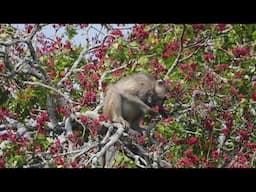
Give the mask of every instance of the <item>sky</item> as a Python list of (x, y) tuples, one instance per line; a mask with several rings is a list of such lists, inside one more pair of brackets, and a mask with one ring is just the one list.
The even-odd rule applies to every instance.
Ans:
[[(101, 25), (99, 24), (92, 24), (92, 27), (88, 33), (89, 39), (90, 42), (94, 36), (98, 34), (99, 34), (99, 38), (97, 39), (101, 40), (105, 36), (102, 34), (98, 32), (101, 30)], [(85, 44), (86, 40), (86, 37), (85, 30), (79, 30), (77, 35), (72, 39), (72, 43), (73, 43), (76, 45), (81, 45)], [(45, 37), (53, 38), (55, 35), (55, 29), (50, 25), (48, 25), (42, 28), (42, 32), (47, 36)], [(24, 24), (15, 24), (14, 26), (19, 28), (20, 29), (24, 29)], [(64, 32), (64, 28), (62, 28), (57, 32), (58, 36), (62, 36), (60, 35)], [(134, 25), (135, 24), (127, 24), (124, 26), (121, 27), (130, 27)], [(122, 30), (125, 36), (127, 35), (129, 30)], [(115, 24), (110, 24), (114, 27), (119, 27)], [(63, 40), (68, 39), (65, 37), (63, 37)], [(105, 31), (103, 30), (104, 33), (106, 33), (106, 28)]]

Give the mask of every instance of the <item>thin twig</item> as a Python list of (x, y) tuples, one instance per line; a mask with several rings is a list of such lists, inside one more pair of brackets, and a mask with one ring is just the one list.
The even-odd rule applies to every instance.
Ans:
[(173, 71), (178, 64), (179, 64), (181, 55), (183, 50), (183, 40), (186, 28), (186, 26), (187, 25), (183, 24), (183, 28), (182, 33), (180, 39), (180, 43), (179, 48), (178, 55), (175, 60), (171, 67), (170, 68), (167, 72), (164, 78), (165, 79), (169, 78), (168, 77)]
[(79, 104), (79, 103), (72, 101), (69, 97), (58, 90), (57, 89), (39, 82), (35, 82), (23, 81), (24, 84), (39, 86), (46, 88), (55, 92), (60, 95), (65, 99), (71, 103)]
[(181, 59), (180, 60), (179, 62), (183, 62), (183, 61), (188, 59), (192, 57), (192, 56), (197, 54), (201, 48), (200, 46), (199, 48), (195, 49), (197, 50), (193, 52), (189, 55), (188, 56)]

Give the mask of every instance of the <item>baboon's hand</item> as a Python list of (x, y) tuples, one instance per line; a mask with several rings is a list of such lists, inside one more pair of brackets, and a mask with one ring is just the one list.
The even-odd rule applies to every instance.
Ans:
[(155, 109), (149, 108), (148, 113), (150, 114), (148, 115), (155, 116), (159, 115), (159, 112), (154, 110)]

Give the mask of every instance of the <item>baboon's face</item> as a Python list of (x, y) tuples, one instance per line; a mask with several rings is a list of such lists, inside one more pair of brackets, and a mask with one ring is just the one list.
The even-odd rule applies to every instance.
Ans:
[(150, 106), (151, 107), (158, 105), (158, 106), (162, 106), (164, 102), (166, 99), (166, 90), (164, 86), (163, 81), (159, 80), (160, 81), (156, 81), (156, 84), (154, 89), (153, 92), (150, 93), (147, 97), (146, 104)]

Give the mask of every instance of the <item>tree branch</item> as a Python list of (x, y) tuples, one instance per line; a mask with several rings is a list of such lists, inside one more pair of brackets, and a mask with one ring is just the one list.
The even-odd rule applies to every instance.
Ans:
[(183, 24), (183, 28), (182, 33), (180, 38), (180, 42), (179, 47), (178, 55), (175, 60), (171, 67), (170, 68), (167, 72), (164, 78), (165, 79), (167, 79), (170, 74), (171, 74), (178, 64), (179, 64), (181, 55), (183, 50), (183, 40), (186, 28), (186, 26), (187, 25)]
[(66, 95), (61, 92), (55, 88), (52, 87), (39, 82), (35, 82), (23, 81), (24, 84), (39, 86), (46, 88), (53, 91), (58, 94), (60, 95), (65, 99), (71, 103), (80, 104), (78, 103), (73, 101)]

